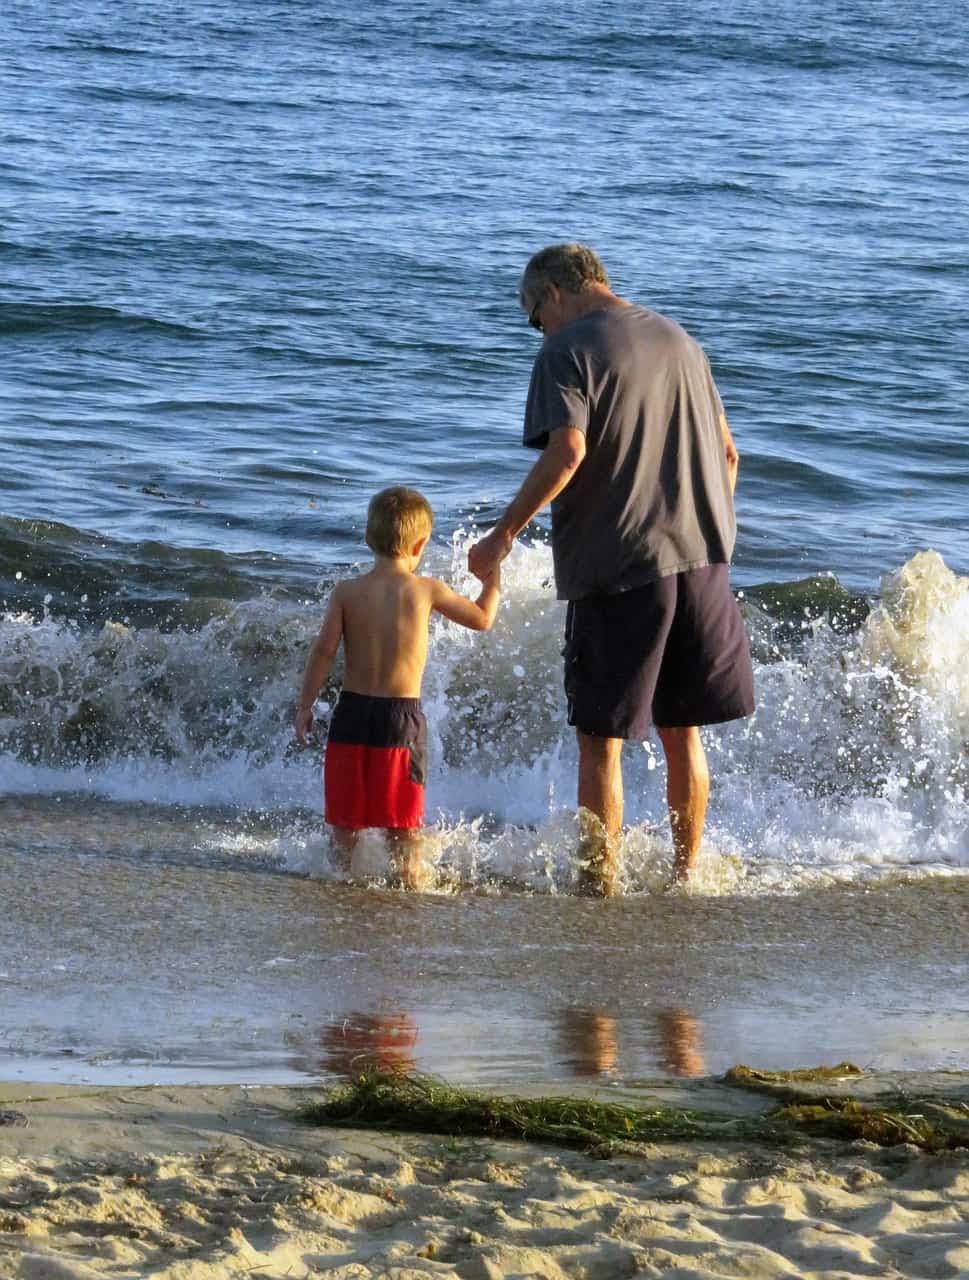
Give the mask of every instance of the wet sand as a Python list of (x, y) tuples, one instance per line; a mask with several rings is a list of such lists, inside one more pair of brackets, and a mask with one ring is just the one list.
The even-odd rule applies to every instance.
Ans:
[(828, 887), (790, 895), (708, 897), (647, 894), (602, 903), (565, 896), (489, 892), (415, 896), (282, 874), (263, 864), (229, 865), (205, 849), (163, 847), (136, 855), (125, 852), (130, 830), (124, 825), (115, 847), (106, 822), (90, 852), (35, 846), (23, 853), (0, 847), (0, 998), (0, 1078), (105, 1084), (288, 1083), (334, 1080), (368, 1059), (438, 1073), (457, 1083), (516, 1086), (717, 1074), (739, 1060), (774, 1069), (848, 1059), (875, 1069), (969, 1069), (969, 877), (903, 882), (872, 889)]
[[(605, 1280), (623, 1276), (894, 1277), (959, 1276), (969, 1271), (969, 1163), (964, 1152), (928, 1156), (910, 1147), (876, 1148), (866, 1143), (813, 1142), (795, 1151), (734, 1143), (654, 1144), (604, 1160), (547, 1146), (306, 1127), (295, 1119), (295, 1108), (319, 1094), (310, 1089), (188, 1088), (100, 1089), (0, 1085), (0, 1275), (33, 1280), (150, 1276), (172, 1280), (218, 1280), (239, 1276), (415, 1279), (443, 1275), (479, 1280), (524, 1276)], [(636, 1095), (678, 1105), (749, 1110), (766, 1105), (765, 1099), (705, 1083), (654, 1086)]]
[(536, 1145), (304, 1127), (293, 1113), (324, 1084), (368, 1065), (434, 1071), (451, 1080), (533, 1092), (593, 1090), (613, 1101), (654, 1099), (670, 1105), (761, 1110), (769, 1099), (725, 1090), (712, 1078), (736, 1060), (771, 1069), (852, 1058), (865, 1067), (930, 1069), (928, 1075), (890, 1077), (896, 1087), (963, 1089), (969, 1064), (966, 937), (969, 882), (954, 878), (755, 896), (642, 895), (603, 903), (503, 891), (413, 896), (296, 877), (255, 858), (245, 865), (188, 841), (132, 856), (128, 830), (92, 832), (89, 850), (63, 847), (54, 823), (49, 847), (0, 847), (0, 994), (5, 1005), (0, 1050), (0, 1166), (0, 1278), (91, 1280), (96, 1277), (220, 1280), (233, 1276), (496, 1280), (507, 1278), (956, 1276), (969, 1273), (969, 1166), (964, 1152), (941, 1156), (862, 1143), (809, 1142), (794, 1150), (732, 1142), (655, 1144), (607, 1159)]

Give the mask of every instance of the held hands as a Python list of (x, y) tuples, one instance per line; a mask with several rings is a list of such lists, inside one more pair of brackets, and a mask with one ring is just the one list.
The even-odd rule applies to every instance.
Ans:
[(314, 720), (312, 706), (308, 707), (298, 707), (296, 712), (294, 728), (297, 741), (301, 746), (306, 745), (307, 735), (313, 726)]
[(496, 528), (472, 546), (469, 551), (468, 564), (470, 572), (483, 582), (498, 570), (501, 563), (510, 553), (514, 539)]

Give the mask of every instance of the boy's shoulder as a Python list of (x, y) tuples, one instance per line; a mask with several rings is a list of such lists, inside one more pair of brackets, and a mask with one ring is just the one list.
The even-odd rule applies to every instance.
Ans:
[(356, 598), (362, 597), (366, 590), (363, 580), (364, 575), (360, 574), (340, 579), (331, 586), (328, 599), (330, 608), (351, 606)]
[(420, 580), (423, 584), (422, 588), (426, 595), (427, 599), (433, 608), (436, 602), (444, 595), (448, 595), (452, 594), (451, 589), (442, 580), (432, 576), (422, 576)]
[[(380, 587), (380, 581), (371, 570), (339, 579), (331, 588), (330, 599), (339, 603), (351, 603), (355, 597), (363, 598), (372, 597), (373, 590)], [(403, 584), (405, 592), (412, 598), (416, 596), (431, 601), (444, 586), (440, 579), (416, 574), (408, 575)]]
[(335, 581), (331, 589), (331, 595), (338, 595), (345, 596), (366, 588), (368, 582), (373, 580), (373, 570), (364, 570), (357, 573), (346, 576)]
[(435, 597), (442, 585), (440, 581), (436, 578), (431, 576), (414, 574), (414, 590), (422, 596), (429, 604), (433, 604)]

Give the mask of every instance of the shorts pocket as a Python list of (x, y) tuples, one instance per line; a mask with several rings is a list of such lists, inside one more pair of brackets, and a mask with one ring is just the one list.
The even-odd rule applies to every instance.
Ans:
[(421, 714), (415, 733), (410, 737), (409, 746), (410, 763), (409, 768), (409, 778), (411, 782), (421, 786), (426, 785), (427, 767), (427, 730), (425, 718)]
[(566, 692), (572, 695), (579, 687), (600, 686), (608, 682), (611, 668), (608, 651), (606, 622), (599, 607), (593, 602), (579, 602), (583, 607), (570, 606), (565, 643), (562, 652), (564, 663), (564, 680)]

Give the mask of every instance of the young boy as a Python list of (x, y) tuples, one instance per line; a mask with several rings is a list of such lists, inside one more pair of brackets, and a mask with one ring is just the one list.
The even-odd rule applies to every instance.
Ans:
[(325, 818), (347, 867), (361, 828), (383, 828), (387, 835), (395, 877), (409, 890), (424, 887), (425, 876), (421, 851), (426, 763), (426, 724), (419, 700), (426, 659), (430, 613), (435, 612), (473, 630), (488, 631), (492, 626), (498, 609), (500, 582), (498, 570), (485, 581), (476, 602), (457, 594), (437, 579), (417, 576), (417, 569), (432, 529), (433, 516), (426, 498), (414, 490), (396, 486), (377, 493), (369, 504), (366, 540), (376, 559), (371, 571), (336, 585), (306, 665), (295, 718), (296, 737), (302, 745), (313, 722), (312, 707), (343, 640), (345, 664), (342, 692), (330, 722), (324, 768)]

